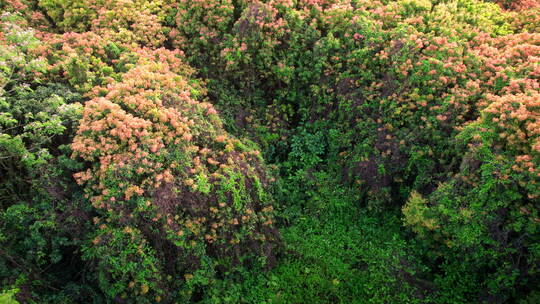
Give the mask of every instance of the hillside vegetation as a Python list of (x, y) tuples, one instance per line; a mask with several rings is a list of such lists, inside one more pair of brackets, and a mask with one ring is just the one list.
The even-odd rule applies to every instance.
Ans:
[(455, 0), (4, 0), (0, 2), (0, 303), (291, 303), (507, 303), (540, 304), (540, 4), (538, 0), (505, 1)]

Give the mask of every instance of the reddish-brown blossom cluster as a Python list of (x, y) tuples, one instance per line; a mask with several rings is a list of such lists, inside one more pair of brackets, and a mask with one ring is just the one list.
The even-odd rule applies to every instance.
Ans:
[(525, 33), (509, 35), (493, 38), (485, 34), (478, 36), (472, 43), (471, 48), (473, 52), (481, 61), (481, 66), (482, 70), (479, 74), (479, 77), (485, 85), (490, 88), (494, 87), (498, 83), (502, 83), (501, 93), (515, 93), (538, 89), (538, 76), (536, 75), (538, 67), (540, 52), (540, 35), (536, 33)]
[(40, 33), (39, 35), (45, 43), (39, 48), (35, 50), (36, 54), (46, 59), (49, 63), (49, 72), (52, 79), (66, 81), (81, 92), (85, 93), (91, 90), (95, 85), (103, 85), (114, 81), (119, 78), (120, 72), (117, 66), (123, 64), (123, 69), (129, 69), (132, 54), (127, 53), (123, 54), (119, 48), (99, 35), (93, 32), (77, 33), (73, 32), (69, 32), (61, 35), (45, 33)]
[(96, 18), (91, 20), (91, 30), (100, 35), (106, 40), (116, 42), (122, 45), (131, 46), (140, 46), (157, 47), (161, 46), (165, 40), (164, 30), (161, 24), (162, 12), (161, 1), (135, 0), (129, 1), (108, 0), (96, 7)]
[(19, 14), (24, 17), (35, 30), (41, 30), (45, 31), (49, 30), (51, 25), (42, 12), (34, 9), (36, 4), (34, 0), (4, 0), (3, 3), (0, 3), (0, 8), (2, 11)]
[[(162, 49), (149, 58), (142, 56), (136, 67), (122, 76), (123, 82), (116, 82), (104, 87), (96, 87), (92, 93), (96, 96), (86, 104), (82, 122), (72, 146), (75, 154), (88, 161), (96, 161), (100, 162), (99, 173), (95, 172), (94, 178), (105, 179), (111, 166), (121, 168), (127, 166), (150, 176), (139, 184), (145, 187), (159, 187), (158, 174), (170, 169), (171, 164), (166, 165), (153, 158), (154, 155), (159, 157), (166, 146), (174, 146), (180, 149), (186, 149), (192, 136), (190, 129), (196, 122), (181, 114), (179, 109), (197, 112), (197, 102), (191, 99), (188, 84), (185, 78), (173, 72), (179, 70), (181, 65), (178, 58), (170, 66), (167, 61), (174, 58), (174, 52), (167, 57)], [(158, 62), (153, 60), (160, 57), (165, 60)], [(106, 91), (103, 97), (97, 96)], [(126, 189), (132, 185), (125, 184)], [(142, 50), (142, 54), (150, 52)]]
[(488, 95), (488, 99), (492, 102), (484, 111), (487, 115), (483, 119), (492, 125), (499, 138), (497, 141), (500, 150), (502, 148), (507, 151), (512, 151), (516, 156), (516, 164), (514, 168), (519, 171), (525, 170), (540, 179), (540, 170), (537, 166), (540, 161), (540, 92), (538, 91), (528, 91), (527, 93), (509, 94), (498, 96)]
[[(87, 102), (79, 128), (71, 146), (74, 152), (73, 156), (84, 160), (91, 164), (90, 168), (75, 175), (77, 182), (86, 186), (88, 196), (94, 207), (110, 217), (135, 225), (131, 219), (142, 215), (151, 219), (157, 229), (162, 229), (164, 234), (160, 236), (183, 246), (187, 240), (216, 245), (226, 243), (234, 245), (249, 243), (256, 248), (270, 248), (275, 235), (272, 229), (272, 208), (268, 206), (270, 202), (264, 194), (263, 186), (266, 182), (266, 173), (258, 153), (245, 148), (240, 141), (226, 134), (221, 125), (217, 112), (211, 104), (194, 99), (192, 92), (204, 92), (197, 84), (188, 80), (192, 70), (182, 63), (179, 57), (182, 53), (160, 49), (156, 50), (142, 49), (137, 52), (139, 58), (135, 67), (123, 75), (121, 80), (102, 87), (95, 87), (90, 96), (94, 97)], [(231, 255), (236, 256), (245, 250), (235, 250)], [(218, 247), (228, 252), (230, 247)]]
[(533, 8), (540, 7), (540, 1), (538, 0), (514, 0), (510, 1), (506, 0), (498, 0), (497, 3), (502, 7), (508, 9), (519, 11), (528, 9)]

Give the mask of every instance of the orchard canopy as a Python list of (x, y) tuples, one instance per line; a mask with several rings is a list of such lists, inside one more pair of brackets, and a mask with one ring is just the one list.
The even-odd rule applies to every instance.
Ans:
[(434, 303), (540, 303), (540, 0), (121, 0), (1, 0), (0, 5), (0, 303), (266, 303)]

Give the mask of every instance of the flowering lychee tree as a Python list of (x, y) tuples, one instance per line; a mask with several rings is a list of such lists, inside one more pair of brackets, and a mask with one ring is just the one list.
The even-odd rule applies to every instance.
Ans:
[[(159, 1), (137, 0), (7, 0), (0, 3), (0, 282), (20, 302), (83, 302), (89, 298), (121, 303), (188, 302), (272, 302), (260, 294), (253, 298), (220, 296), (237, 289), (216, 291), (212, 286), (235, 286), (246, 277), (265, 278), (264, 290), (280, 300), (315, 302), (285, 294), (295, 284), (320, 288), (318, 301), (353, 302), (358, 294), (373, 296), (365, 302), (455, 303), (528, 301), (537, 302), (539, 246), (540, 86), (540, 5), (539, 1), (421, 0), (377, 1), (359, 0)], [(294, 245), (305, 240), (299, 231), (308, 215), (325, 223), (323, 212), (334, 207), (321, 205), (321, 180), (354, 195), (346, 200), (370, 216), (396, 215), (400, 231), (388, 248), (411, 248), (409, 261), (403, 252), (380, 251), (384, 256), (366, 264), (380, 268), (361, 284), (338, 280), (330, 269), (341, 263), (318, 263), (322, 251), (296, 252)], [(346, 269), (353, 276), (363, 271), (364, 247), (347, 250)], [(302, 269), (280, 269), (267, 277), (258, 270), (290, 261), (302, 264)], [(278, 227), (287, 231), (291, 243), (279, 252)], [(334, 244), (330, 232), (316, 240)], [(320, 267), (315, 276), (304, 263)]]

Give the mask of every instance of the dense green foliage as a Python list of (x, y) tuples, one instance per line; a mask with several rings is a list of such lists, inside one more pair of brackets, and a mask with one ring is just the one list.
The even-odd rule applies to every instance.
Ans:
[(0, 303), (536, 303), (540, 302), (540, 22), (540, 3), (536, 0), (504, 1), (456, 0), (158, 0), (7, 0), (0, 2)]

